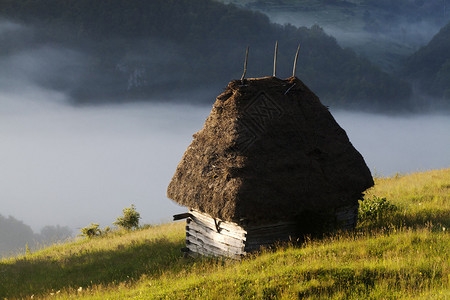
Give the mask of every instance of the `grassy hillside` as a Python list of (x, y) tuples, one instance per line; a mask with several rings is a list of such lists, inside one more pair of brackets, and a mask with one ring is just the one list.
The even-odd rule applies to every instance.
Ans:
[(319, 299), (358, 299), (371, 297), (377, 299), (417, 298), (424, 299), (448, 299), (450, 295), (450, 241), (447, 229), (450, 225), (450, 168), (389, 178), (376, 178), (376, 186), (368, 191), (365, 202), (384, 197), (397, 208), (361, 221), (353, 233), (335, 233), (325, 237), (310, 239), (302, 245), (283, 245), (271, 250), (266, 250), (238, 262), (219, 259), (184, 259), (180, 251), (184, 244), (184, 223), (180, 222), (153, 227), (132, 232), (116, 232), (101, 238), (79, 240), (71, 243), (56, 245), (28, 255), (0, 260), (0, 297), (13, 298), (34, 296), (67, 298), (77, 296), (93, 299), (139, 298), (143, 299), (176, 298), (246, 299), (250, 298), (269, 299), (291, 299), (296, 298)]

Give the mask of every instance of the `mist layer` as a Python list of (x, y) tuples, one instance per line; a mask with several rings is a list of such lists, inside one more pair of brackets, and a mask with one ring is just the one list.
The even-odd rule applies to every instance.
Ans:
[[(3, 216), (10, 215), (31, 225), (36, 231), (45, 225), (67, 225), (75, 229), (87, 226), (91, 221), (107, 227), (121, 214), (123, 208), (135, 204), (145, 223), (156, 223), (170, 221), (172, 214), (186, 210), (166, 198), (166, 188), (185, 150), (192, 139), (192, 134), (200, 129), (211, 108), (206, 106), (169, 105), (149, 103), (88, 107), (74, 107), (57, 100), (58, 95), (50, 94), (46, 96), (53, 101), (43, 101), (45, 94), (34, 94), (40, 101), (38, 105), (31, 99), (1, 97), (0, 126), (0, 199)], [(450, 118), (446, 116), (408, 116), (396, 117), (340, 111), (335, 111), (334, 115), (339, 124), (345, 129), (353, 145), (361, 152), (373, 174), (388, 176), (397, 172), (404, 173), (450, 166), (450, 140), (448, 136), (450, 129)]]

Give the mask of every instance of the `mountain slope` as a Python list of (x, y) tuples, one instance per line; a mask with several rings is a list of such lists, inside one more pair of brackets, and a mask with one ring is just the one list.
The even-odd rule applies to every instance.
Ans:
[(269, 16), (272, 21), (282, 24), (290, 23), (296, 26), (309, 26), (316, 24), (324, 28), (325, 32), (335, 37), (341, 46), (351, 48), (388, 72), (398, 71), (401, 64), (402, 59), (410, 55), (420, 47), (428, 43), (433, 35), (450, 20), (450, 0), (400, 0), (396, 1), (362, 0), (340, 0), (336, 1), (320, 0), (284, 0), (280, 1), (262, 0), (222, 0), (222, 2), (231, 2), (256, 11), (260, 11)]
[(438, 32), (428, 44), (409, 57), (402, 72), (406, 78), (415, 81), (421, 90), (433, 96), (446, 99), (447, 103), (450, 103), (450, 23), (449, 23)]
[[(28, 44), (18, 43), (10, 46), (8, 38), (4, 46), (12, 52), (23, 51), (28, 47), (38, 48), (44, 47), (69, 48), (74, 54), (66, 58), (75, 63), (55, 67), (56, 72), (42, 72), (36, 80), (40, 85), (67, 92), (79, 102), (93, 102), (113, 98), (147, 98), (157, 95), (167, 96), (178, 92), (183, 93), (188, 90), (214, 89), (213, 96), (232, 79), (240, 78), (245, 48), (250, 45), (248, 77), (268, 76), (272, 74), (273, 47), (275, 40), (279, 41), (278, 77), (287, 77), (291, 75), (293, 57), (298, 44), (302, 46), (297, 74), (329, 105), (360, 107), (366, 104), (373, 107), (386, 107), (390, 109), (409, 105), (410, 88), (406, 83), (383, 72), (366, 60), (360, 58), (351, 51), (342, 49), (333, 38), (327, 35), (317, 26), (311, 28), (274, 25), (262, 14), (207, 0), (140, 1), (134, 0), (91, 1), (87, 0), (44, 0), (22, 1), (0, 0), (0, 16), (32, 28), (35, 34)], [(49, 56), (50, 66), (54, 63)]]

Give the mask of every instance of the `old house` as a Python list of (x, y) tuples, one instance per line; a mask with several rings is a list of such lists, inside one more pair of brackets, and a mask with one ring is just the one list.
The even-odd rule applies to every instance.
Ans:
[(338, 228), (354, 228), (357, 219), (358, 201), (365, 190), (373, 185), (373, 179), (361, 155), (351, 144), (345, 132), (337, 123), (329, 111), (301, 80), (295, 77), (284, 80), (274, 77), (265, 77), (232, 81), (217, 99), (202, 129), (193, 136), (193, 140), (180, 162), (167, 190), (168, 197), (189, 209), (189, 213), (174, 216), (175, 219), (187, 218), (186, 242), (189, 252), (208, 255), (237, 257), (275, 242), (298, 238), (312, 232), (321, 232)]

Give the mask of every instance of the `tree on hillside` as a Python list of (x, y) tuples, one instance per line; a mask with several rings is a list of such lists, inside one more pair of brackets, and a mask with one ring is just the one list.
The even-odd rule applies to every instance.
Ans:
[(114, 223), (113, 224), (118, 226), (127, 230), (132, 230), (130, 229), (135, 228), (137, 229), (139, 227), (140, 213), (136, 211), (134, 203), (131, 207), (123, 209), (123, 216), (118, 217)]

